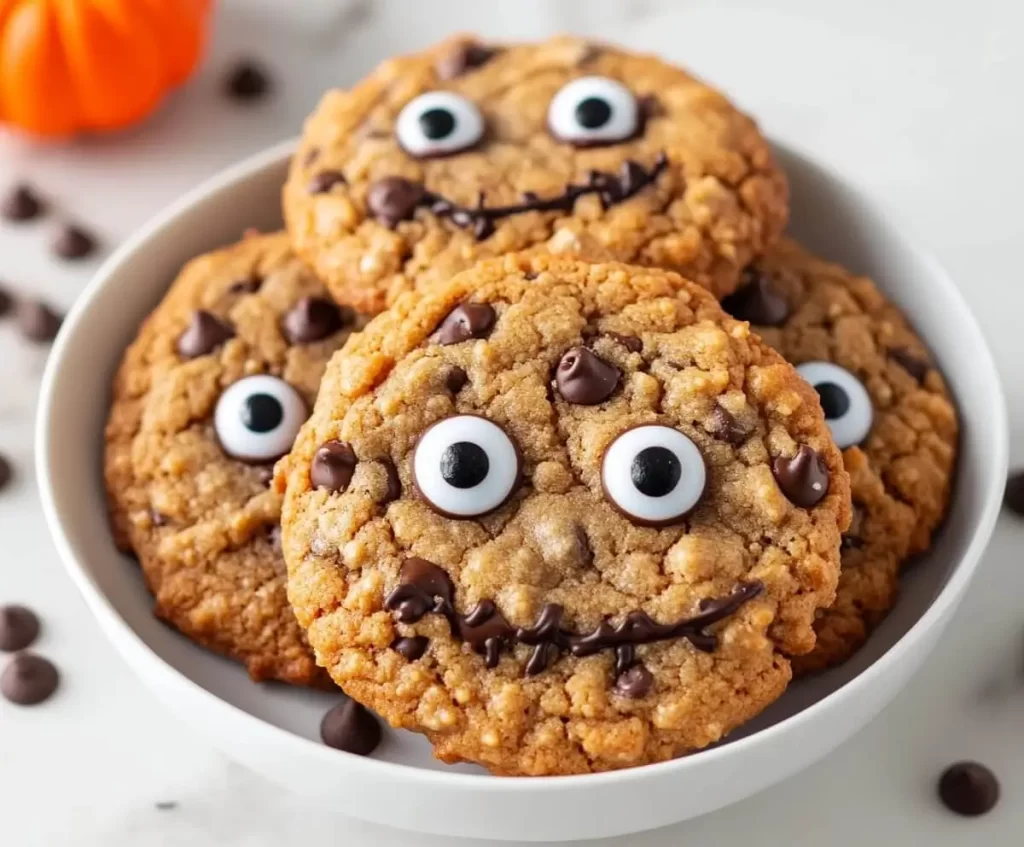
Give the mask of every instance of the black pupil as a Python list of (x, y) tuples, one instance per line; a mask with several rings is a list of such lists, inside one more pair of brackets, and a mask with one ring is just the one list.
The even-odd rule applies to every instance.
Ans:
[(815, 386), (819, 396), (826, 419), (833, 420), (840, 418), (848, 411), (850, 403), (848, 396), (842, 388), (832, 383), (824, 382)]
[(583, 127), (589, 129), (596, 129), (606, 124), (612, 116), (612, 108), (605, 99), (595, 97), (591, 97), (582, 101), (576, 106), (575, 115), (577, 122)]
[(486, 452), (477, 444), (470, 442), (457, 442), (448, 446), (441, 456), (440, 469), (442, 476), (452, 487), (466, 489), (477, 486), (487, 477), (489, 469), (489, 460)]
[(241, 409), (241, 419), (244, 426), (251, 431), (257, 433), (265, 433), (273, 430), (282, 422), (284, 411), (279, 400), (269, 394), (257, 393), (247, 397)]
[(682, 471), (681, 463), (673, 451), (658, 445), (642, 449), (633, 459), (631, 467), (631, 478), (634, 485), (641, 493), (651, 497), (662, 497), (672, 492), (680, 481)]
[(455, 116), (447, 109), (435, 108), (427, 111), (419, 116), (419, 123), (422, 131), (429, 140), (442, 140), (452, 133), (456, 125)]

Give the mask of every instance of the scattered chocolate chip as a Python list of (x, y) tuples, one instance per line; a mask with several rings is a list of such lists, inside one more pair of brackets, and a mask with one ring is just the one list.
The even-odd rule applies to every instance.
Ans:
[(493, 327), (496, 316), (494, 308), (486, 304), (464, 303), (455, 307), (445, 318), (435, 335), (437, 343), (444, 346), (462, 342), (471, 339), (476, 339), (486, 337)]
[(453, 366), (449, 371), (446, 377), (445, 383), (447, 390), (453, 394), (456, 394), (464, 387), (468, 380), (468, 375), (464, 369), (458, 366)]
[(469, 70), (475, 69), (483, 65), (493, 57), (499, 50), (476, 42), (465, 42), (456, 45), (436, 62), (435, 69), (439, 79), (446, 81), (457, 77)]
[(643, 342), (639, 337), (631, 335), (625, 335), (614, 332), (607, 332), (606, 335), (624, 346), (629, 352), (638, 353), (642, 351), (643, 347)]
[(160, 811), (168, 811), (176, 809), (178, 807), (178, 803), (173, 801), (159, 801), (154, 804), (156, 809)]
[(386, 489), (384, 498), (381, 502), (381, 505), (385, 505), (394, 501), (400, 498), (402, 491), (401, 481), (396, 467), (393, 461), (387, 457), (380, 460), (385, 470), (386, 478)]
[(984, 765), (974, 762), (962, 762), (951, 765), (943, 772), (938, 783), (938, 793), (944, 805), (953, 812), (965, 816), (977, 816), (987, 813), (997, 804), (1000, 794), (1000, 787), (997, 779), (991, 770)]
[(788, 458), (779, 456), (773, 461), (772, 470), (779, 487), (787, 498), (795, 505), (802, 508), (810, 508), (817, 504), (828, 492), (830, 479), (829, 471), (820, 455), (807, 445), (801, 445), (795, 456)]
[(737, 319), (747, 321), (754, 325), (765, 326), (777, 326), (782, 324), (790, 314), (789, 304), (783, 295), (777, 291), (772, 281), (768, 276), (749, 270), (745, 273), (741, 288), (722, 300), (721, 304), (724, 310)]
[(224, 85), (225, 93), (231, 98), (241, 101), (249, 102), (260, 99), (270, 91), (271, 86), (270, 77), (260, 64), (250, 59), (244, 59), (228, 72)]
[(615, 390), (619, 382), (621, 374), (617, 368), (599, 357), (585, 347), (574, 347), (563, 354), (555, 370), (555, 384), (560, 395), (568, 402), (581, 405), (595, 405), (607, 400)]
[(0, 490), (6, 487), (13, 477), (13, 469), (8, 459), (0, 453)]
[(8, 194), (0, 205), (0, 214), (5, 220), (13, 222), (22, 222), (32, 220), (40, 216), (45, 209), (42, 201), (31, 187), (26, 184), (17, 184)]
[(367, 193), (367, 206), (370, 213), (383, 225), (393, 229), (399, 222), (411, 219), (416, 209), (424, 197), (424, 188), (422, 184), (399, 177), (386, 177), (372, 183)]
[(205, 310), (196, 310), (189, 325), (177, 340), (176, 348), (179, 355), (184, 359), (191, 359), (208, 354), (220, 345), (235, 335), (234, 329), (228, 322)]
[(9, 313), (15, 304), (14, 297), (7, 290), (0, 286), (0, 317), (2, 317)]
[(640, 96), (638, 104), (641, 114), (645, 121), (651, 119), (665, 116), (667, 112), (661, 100), (654, 93)]
[(321, 738), (326, 745), (336, 749), (362, 756), (369, 755), (379, 745), (381, 738), (381, 727), (375, 716), (361, 705), (352, 700), (347, 700), (328, 710), (321, 723)]
[(424, 655), (429, 644), (429, 639), (423, 636), (414, 636), (410, 637), (402, 637), (393, 642), (391, 646), (394, 651), (397, 652), (409, 661), (415, 661)]
[(631, 699), (640, 699), (647, 695), (653, 686), (654, 678), (650, 671), (642, 664), (635, 664), (616, 678), (615, 691), (621, 695)]
[(315, 175), (308, 185), (307, 192), (312, 195), (320, 194), (329, 192), (337, 185), (343, 185), (347, 184), (347, 180), (341, 172), (336, 170), (324, 170)]
[(343, 310), (331, 300), (323, 297), (308, 296), (301, 299), (282, 318), (281, 325), (283, 333), (291, 344), (309, 343), (321, 340), (333, 334), (343, 327), (346, 322), (351, 323), (355, 315), (349, 310)]
[(252, 278), (240, 279), (232, 283), (228, 289), (228, 294), (249, 294), (258, 292), (262, 284), (263, 280), (259, 278), (253, 277)]
[(593, 552), (586, 529), (581, 525), (577, 524), (575, 527), (575, 533), (577, 545), (578, 560), (584, 566), (590, 566), (593, 562)]
[(310, 469), (310, 481), (314, 488), (337, 492), (344, 492), (351, 481), (358, 460), (352, 447), (347, 443), (336, 440), (330, 440), (321, 445), (315, 453)]
[(97, 244), (95, 237), (80, 227), (72, 224), (67, 224), (62, 229), (53, 243), (52, 248), (54, 253), (59, 257), (66, 260), (76, 260), (83, 259), (89, 256), (95, 251)]
[(39, 704), (49, 698), (57, 689), (59, 677), (56, 667), (48, 660), (38, 655), (26, 652), (21, 652), (14, 656), (0, 675), (0, 694), (10, 702), (26, 706)]
[(709, 431), (715, 437), (735, 446), (739, 446), (745, 442), (749, 434), (748, 430), (740, 424), (733, 414), (717, 403), (709, 419)]
[(22, 650), (30, 646), (36, 639), (40, 630), (39, 618), (27, 607), (16, 605), (0, 606), (0, 651), (11, 652)]
[(1014, 471), (1009, 477), (1007, 481), (1004, 493), (1004, 504), (1010, 511), (1019, 516), (1024, 517), (1024, 471)]
[(34, 342), (43, 343), (52, 341), (57, 335), (64, 317), (46, 304), (39, 300), (30, 299), (20, 301), (17, 306), (16, 316), (19, 329), (24, 337)]
[(169, 524), (170, 520), (167, 516), (155, 509), (150, 509), (150, 519), (153, 526), (158, 527), (162, 527)]
[(925, 361), (915, 356), (905, 347), (889, 349), (887, 352), (889, 357), (895, 361), (915, 379), (919, 384), (923, 383), (931, 366)]

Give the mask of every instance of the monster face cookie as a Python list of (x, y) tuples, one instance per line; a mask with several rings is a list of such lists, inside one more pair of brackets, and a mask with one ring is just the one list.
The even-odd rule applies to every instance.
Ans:
[(509, 256), (480, 264), (449, 281), (402, 298), (335, 357), (326, 373), (315, 410), (278, 472), (277, 485), (288, 484), (282, 521), (290, 598), (320, 662), (348, 693), (398, 726), (427, 733), (443, 761), (471, 760), (502, 774), (580, 773), (626, 767), (670, 758), (714, 742), (779, 696), (791, 676), (787, 655), (811, 650), (815, 612), (832, 601), (838, 573), (840, 532), (849, 524), (849, 485), (814, 391), (744, 324), (728, 318), (708, 292), (668, 271), (543, 257)]
[(897, 309), (884, 298), (871, 281), (811, 255), (791, 241), (783, 241), (747, 272), (744, 286), (723, 304), (734, 316), (751, 322), (758, 333), (784, 356), (818, 392), (835, 441), (841, 449), (851, 479), (854, 520), (842, 543), (842, 570), (835, 605), (819, 613), (817, 646), (811, 654), (793, 659), (796, 671), (818, 670), (843, 661), (855, 651), (896, 600), (900, 565), (910, 556), (926, 550), (947, 506), (956, 453), (957, 417), (943, 381), (926, 348)]
[(389, 60), (353, 89), (330, 91), (309, 120), (284, 193), (285, 218), (296, 249), (339, 299), (367, 311), (378, 311), (400, 293), (432, 280), (445, 280), (480, 258), (526, 249), (631, 262), (677, 270), (722, 296), (734, 289), (741, 269), (779, 235), (788, 215), (787, 185), (756, 125), (718, 93), (664, 61), (567, 37), (530, 45), (485, 45), (461, 38), (418, 55)]
[(286, 235), (250, 236), (239, 244), (196, 259), (187, 266), (129, 348), (116, 377), (106, 437), (106, 477), (112, 520), (119, 546), (136, 554), (156, 601), (156, 613), (197, 642), (245, 663), (254, 680), (277, 679), (298, 684), (331, 685), (315, 662), (287, 603), (279, 524), (281, 496), (269, 487), (273, 462), (287, 452), (314, 399), (324, 365), (357, 323), (355, 313), (337, 306), (291, 253)]

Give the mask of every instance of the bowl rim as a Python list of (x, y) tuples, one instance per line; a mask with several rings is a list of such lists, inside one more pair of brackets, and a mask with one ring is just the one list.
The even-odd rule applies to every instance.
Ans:
[[(119, 613), (77, 555), (73, 543), (64, 530), (55, 494), (56, 474), (50, 460), (52, 417), (58, 373), (78, 332), (87, 319), (92, 301), (119, 269), (176, 221), (215, 195), (229, 192), (262, 171), (281, 166), (297, 149), (297, 139), (290, 139), (253, 155), (209, 177), (143, 224), (102, 264), (70, 309), (49, 354), (41, 384), (35, 430), (35, 463), (41, 503), (48, 528), (65, 569), (116, 649), (131, 666), (128, 644), (153, 661), (152, 669), (162, 680), (210, 709), (219, 710), (223, 719), (241, 722), (257, 743), (292, 744), (300, 755), (320, 758), (326, 763), (339, 761), (339, 751), (293, 733), (249, 713), (202, 687), (154, 651)], [(767, 744), (796, 725), (826, 711), (886, 673), (934, 625), (957, 604), (978, 567), (990, 538), (1001, 506), (1002, 486), (989, 485), (970, 542), (945, 584), (916, 622), (876, 661), (828, 695), (787, 718), (733, 742), (673, 760), (609, 772), (564, 776), (542, 776), (525, 779), (497, 779), (489, 774), (463, 773), (417, 767), (396, 762), (345, 754), (345, 766), (352, 769), (355, 777), (399, 778), (428, 787), (448, 787), (472, 791), (507, 791), (515, 794), (537, 790), (587, 789), (605, 783), (626, 783), (654, 779)], [(882, 227), (898, 232), (941, 284), (959, 312), (960, 331), (969, 337), (980, 371), (989, 377), (998, 414), (992, 415), (993, 436), (987, 456), (996, 480), (1008, 464), (1008, 419), (1004, 393), (995, 362), (979, 324), (950, 276), (905, 224), (895, 225), (887, 211), (830, 167), (795, 144), (773, 140), (773, 145), (818, 169), (872, 209)]]

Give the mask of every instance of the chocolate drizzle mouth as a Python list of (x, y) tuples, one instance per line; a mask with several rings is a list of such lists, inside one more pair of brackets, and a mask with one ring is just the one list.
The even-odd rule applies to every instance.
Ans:
[(632, 611), (615, 626), (605, 619), (590, 633), (576, 634), (562, 627), (564, 608), (557, 604), (546, 604), (532, 627), (517, 628), (508, 623), (492, 601), (483, 599), (464, 615), (454, 609), (454, 585), (446, 571), (423, 558), (409, 558), (401, 568), (401, 584), (388, 595), (384, 604), (402, 623), (416, 623), (428, 614), (441, 614), (447, 619), (453, 633), (484, 657), (487, 668), (497, 667), (502, 651), (511, 649), (517, 642), (534, 647), (524, 669), (528, 677), (544, 672), (564, 651), (581, 658), (614, 648), (616, 655), (615, 676), (619, 677), (636, 664), (635, 646), (684, 637), (697, 649), (711, 653), (717, 646), (717, 637), (705, 629), (723, 620), (764, 590), (761, 582), (742, 583), (728, 596), (701, 600), (699, 613), (672, 623), (658, 623), (642, 610)]
[(495, 222), (506, 217), (532, 211), (571, 211), (577, 199), (588, 194), (597, 195), (604, 209), (627, 200), (655, 181), (668, 166), (667, 155), (661, 151), (650, 170), (634, 160), (624, 160), (617, 174), (595, 170), (590, 171), (584, 184), (568, 184), (561, 194), (548, 198), (541, 198), (533, 192), (524, 192), (522, 203), (489, 207), (485, 205), (485, 194), (481, 191), (475, 207), (461, 206), (434, 192), (424, 191), (417, 203), (417, 207), (425, 207), (439, 217), (448, 219), (461, 228), (471, 229), (478, 241), (489, 237), (495, 231)]

